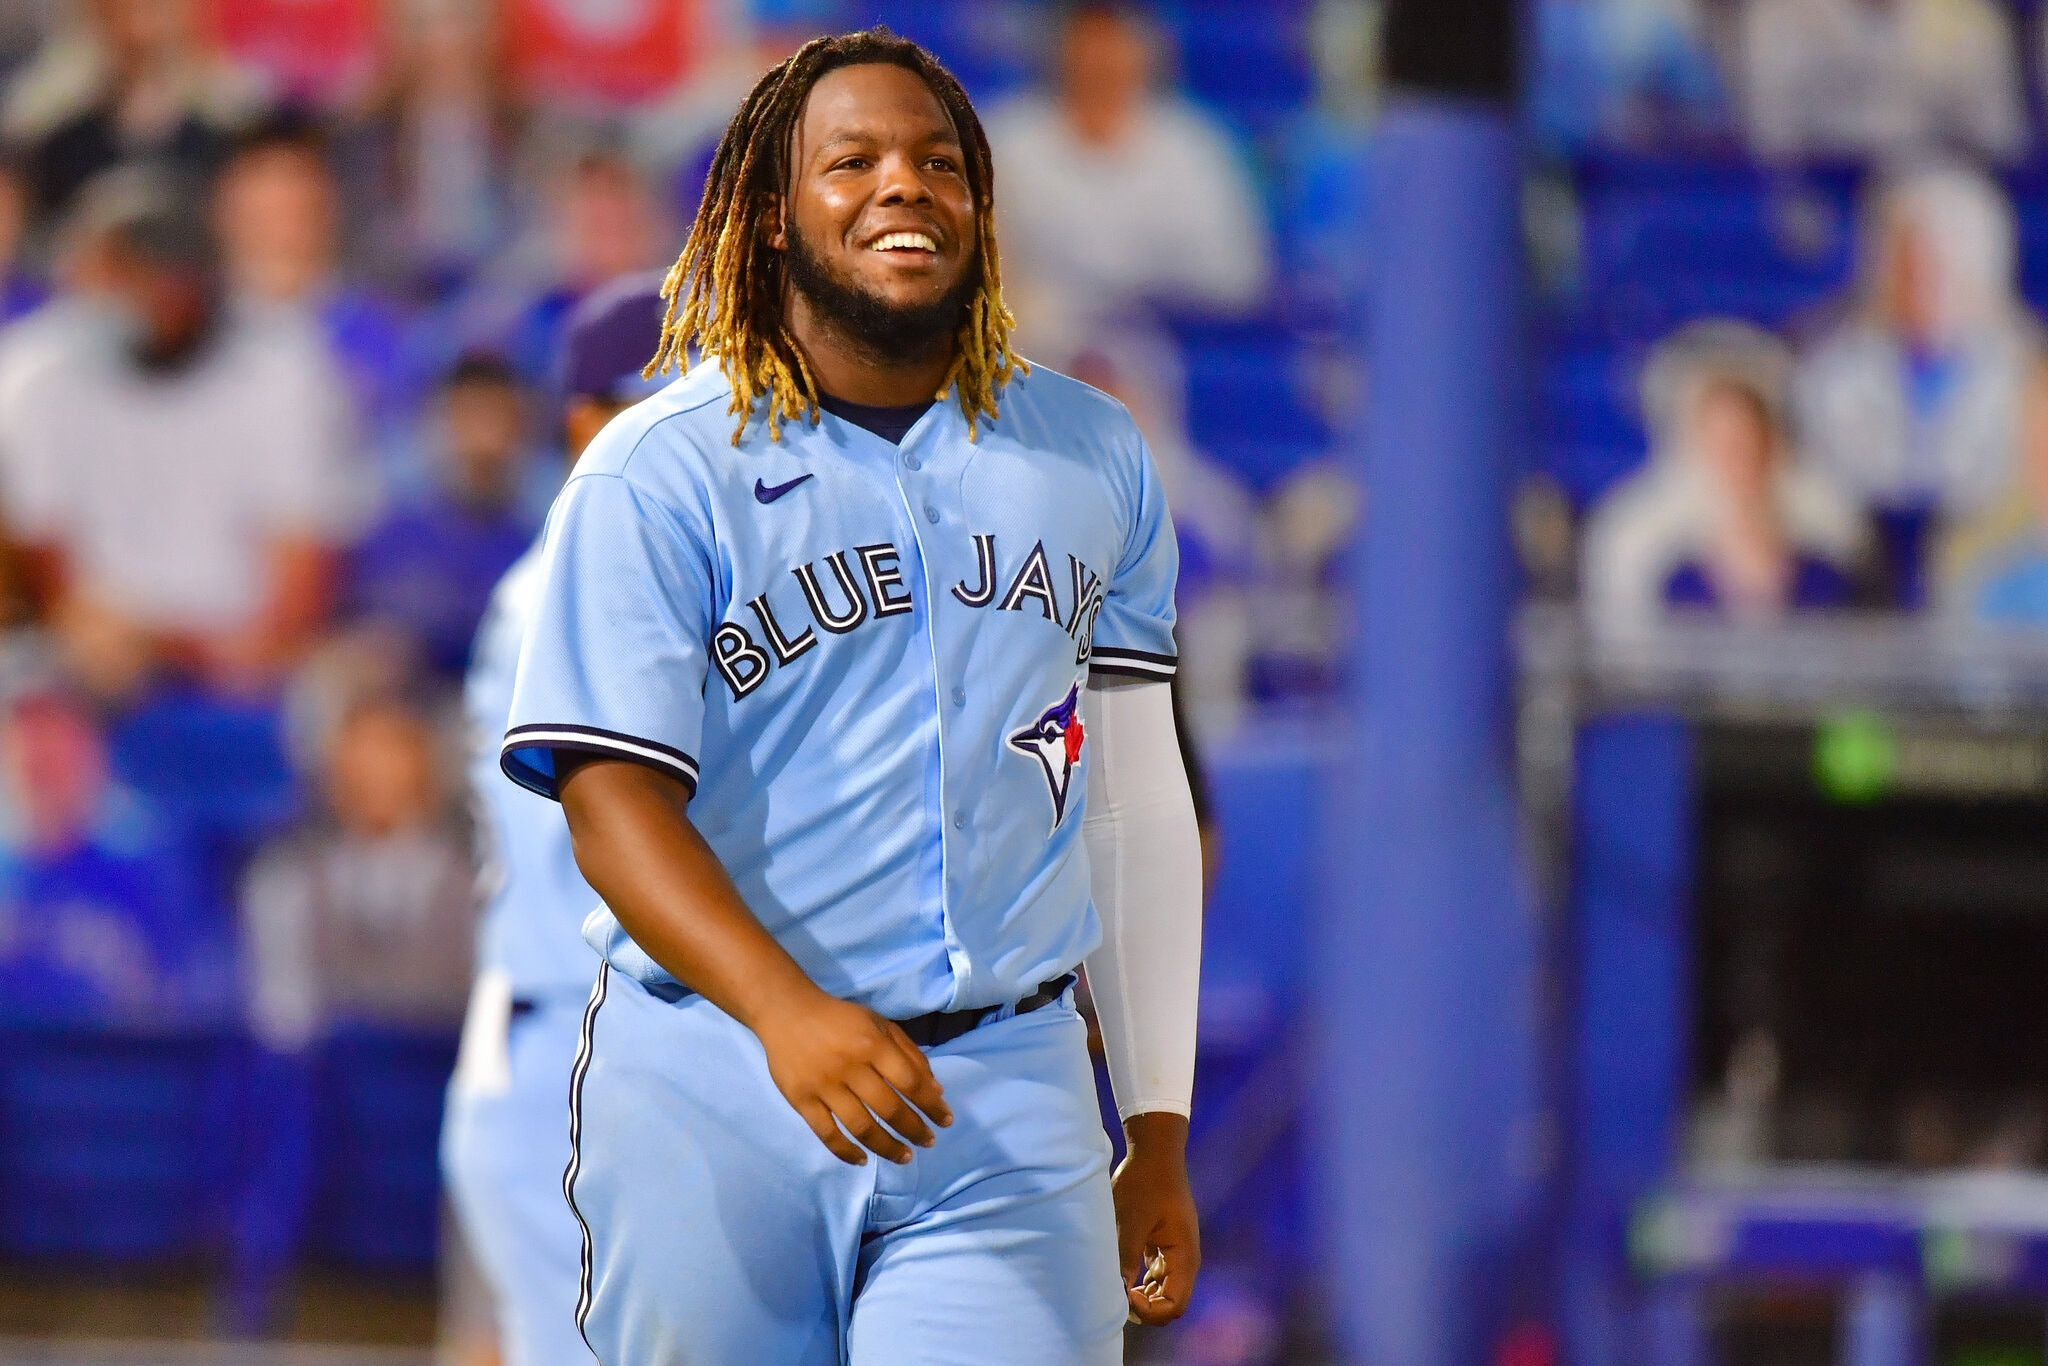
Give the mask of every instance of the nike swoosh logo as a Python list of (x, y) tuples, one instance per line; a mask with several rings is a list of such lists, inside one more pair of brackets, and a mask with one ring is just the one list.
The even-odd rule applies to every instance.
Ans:
[(754, 492), (757, 501), (764, 505), (772, 503), (813, 477), (808, 473), (783, 484), (769, 486), (757, 477)]

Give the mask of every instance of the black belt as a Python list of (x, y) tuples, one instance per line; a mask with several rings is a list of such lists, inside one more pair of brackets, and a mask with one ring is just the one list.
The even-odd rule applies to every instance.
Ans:
[[(910, 1019), (896, 1022), (914, 1044), (925, 1049), (939, 1047), (971, 1032), (1001, 1012), (1002, 1006), (970, 1010), (930, 1012)], [(1013, 1014), (1023, 1015), (1058, 1001), (1077, 980), (1075, 973), (1068, 973), (1042, 984), (1035, 992), (1016, 1003)]]

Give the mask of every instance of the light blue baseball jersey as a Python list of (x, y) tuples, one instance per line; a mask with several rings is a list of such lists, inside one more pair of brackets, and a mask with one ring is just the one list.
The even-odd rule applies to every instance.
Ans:
[[(585, 454), (548, 518), (541, 594), (521, 659), (502, 765), (516, 781), (552, 797), (561, 751), (646, 762), (694, 789), (689, 815), (755, 914), (820, 987), (894, 1018), (1012, 1003), (1076, 964), (1099, 942), (1080, 830), (1088, 753), (1079, 692), (1089, 668), (1164, 680), (1174, 671), (1175, 540), (1158, 478), (1142, 438), (1120, 403), (1044, 368), (1012, 380), (973, 437), (957, 402), (937, 402), (896, 445), (833, 415), (788, 425), (773, 443), (756, 420), (735, 448), (727, 381), (707, 363), (612, 422)], [(615, 968), (663, 995), (678, 987), (601, 909), (585, 923), (585, 936)]]
[(599, 964), (580, 934), (582, 920), (601, 900), (579, 873), (562, 813), (554, 803), (504, 781), (499, 765), (499, 747), (509, 717), (521, 645), (542, 585), (542, 559), (538, 542), (499, 580), (476, 638), (464, 693), (464, 707), (472, 738), (469, 770), (480, 847), (482, 892), (485, 902), (477, 949), (479, 971), (503, 971), (516, 998), (539, 999), (558, 995), (584, 999)]

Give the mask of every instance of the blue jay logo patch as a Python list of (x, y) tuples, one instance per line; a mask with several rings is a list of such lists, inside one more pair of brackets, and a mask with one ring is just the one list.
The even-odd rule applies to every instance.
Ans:
[(1045, 711), (1030, 725), (1010, 735), (1007, 741), (1010, 748), (1039, 762), (1048, 787), (1053, 809), (1052, 831), (1056, 832), (1063, 819), (1073, 773), (1081, 757), (1085, 740), (1085, 731), (1078, 706), (1080, 688), (1077, 682), (1071, 687), (1063, 700)]

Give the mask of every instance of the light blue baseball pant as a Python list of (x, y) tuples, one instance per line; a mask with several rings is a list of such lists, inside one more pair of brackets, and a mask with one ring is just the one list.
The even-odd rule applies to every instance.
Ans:
[(583, 1002), (555, 997), (510, 1020), (507, 1035), (509, 1083), (480, 1087), (452, 1084), (442, 1137), (442, 1168), (469, 1246), (496, 1300), (502, 1355), (507, 1366), (573, 1366), (593, 1360), (577, 1328), (576, 1305), (580, 1279), (581, 1233), (564, 1196), (563, 1179), (569, 1160), (568, 1102)]
[(755, 1036), (700, 996), (665, 1002), (629, 977), (607, 968), (591, 996), (573, 1091), (571, 1201), (591, 1240), (581, 1317), (587, 1340), (605, 1366), (1107, 1366), (1120, 1362), (1127, 1302), (1120, 1282), (1109, 1181), (1110, 1146), (1100, 1118), (1082, 1021), (1067, 1000), (990, 1023), (928, 1053), (956, 1120), (904, 1168), (872, 1156), (863, 1168), (833, 1158), (773, 1085)]

